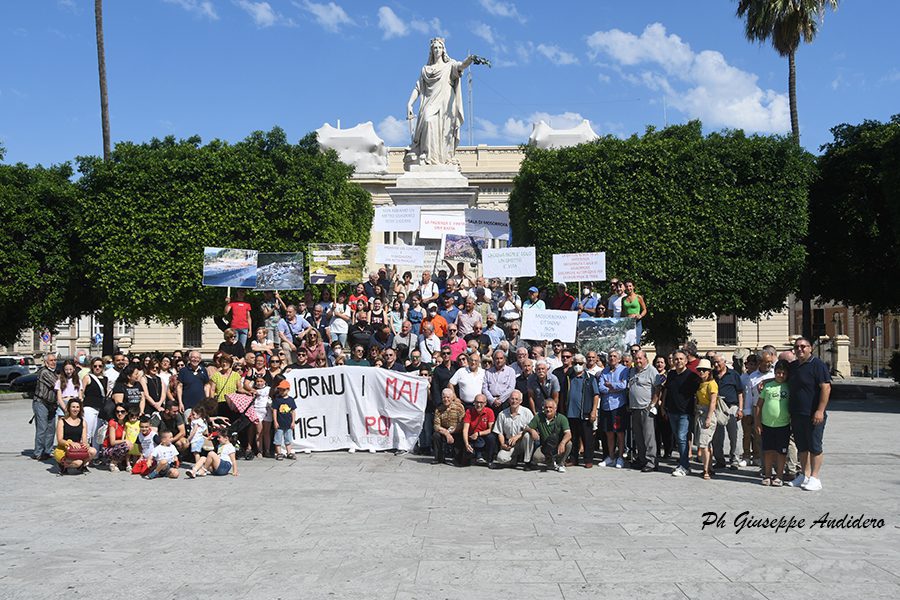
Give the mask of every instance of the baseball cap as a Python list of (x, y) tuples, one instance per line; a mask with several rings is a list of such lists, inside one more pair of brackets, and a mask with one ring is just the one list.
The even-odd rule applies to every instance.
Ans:
[(290, 383), (286, 380), (282, 380), (277, 386), (278, 389), (290, 389)]
[(528, 292), (532, 293), (533, 292), (539, 292), (539, 290), (537, 287), (533, 286), (531, 286), (528, 290)]
[(438, 307), (436, 303), (434, 302), (430, 302), (427, 306), (428, 309), (433, 308), (437, 309)]

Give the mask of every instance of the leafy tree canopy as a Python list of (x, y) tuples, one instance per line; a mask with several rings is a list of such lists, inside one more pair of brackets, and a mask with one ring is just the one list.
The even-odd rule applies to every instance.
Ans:
[(807, 189), (814, 166), (813, 158), (786, 137), (745, 136), (740, 130), (703, 136), (700, 123), (695, 121), (623, 140), (608, 136), (592, 143), (556, 150), (528, 148), (509, 202), (515, 245), (536, 246), (538, 254), (538, 283), (551, 282), (553, 253), (606, 251), (608, 275), (631, 278), (650, 309), (644, 325), (655, 342), (669, 345), (686, 336), (689, 319), (729, 313), (749, 319), (782, 308), (787, 294), (795, 288), (805, 257), (802, 241), (807, 229)]
[(810, 187), (809, 269), (814, 293), (824, 299), (859, 306), (874, 314), (900, 310), (900, 284), (895, 280), (900, 269), (900, 115), (894, 115), (888, 123), (868, 120), (858, 125), (842, 124), (831, 129), (835, 140), (823, 147), (824, 152), (819, 159), (819, 177)]
[(339, 161), (335, 152), (320, 152), (314, 132), (295, 144), (289, 144), (282, 129), (275, 128), (268, 132), (255, 132), (241, 142), (233, 145), (217, 140), (202, 146), (198, 136), (178, 141), (172, 137), (141, 144), (119, 143), (106, 163), (98, 157), (79, 157), (80, 186), (78, 235), (85, 248), (85, 265), (97, 308), (112, 311), (120, 319), (156, 318), (167, 321), (206, 316), (220, 311), (223, 291), (201, 286), (204, 246), (245, 248), (268, 252), (306, 251), (307, 242), (348, 242), (367, 243), (373, 214), (369, 193), (347, 179), (353, 170)]

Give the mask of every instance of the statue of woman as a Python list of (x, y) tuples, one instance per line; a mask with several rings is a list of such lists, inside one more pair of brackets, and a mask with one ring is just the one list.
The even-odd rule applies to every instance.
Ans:
[(452, 59), (447, 55), (443, 38), (437, 37), (430, 41), (430, 53), (428, 62), (422, 69), (418, 80), (410, 96), (407, 107), (407, 119), (411, 121), (414, 117), (413, 106), (416, 99), (420, 100), (418, 118), (412, 140), (410, 153), (413, 163), (434, 165), (439, 164), (455, 164), (454, 156), (464, 119), (463, 108), (463, 101), (460, 82), (462, 73), (472, 62), (474, 57), (470, 56), (461, 62)]

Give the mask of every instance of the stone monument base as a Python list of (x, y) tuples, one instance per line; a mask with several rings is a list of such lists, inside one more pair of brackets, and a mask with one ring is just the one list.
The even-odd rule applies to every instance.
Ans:
[(468, 180), (460, 171), (457, 165), (410, 165), (409, 170), (397, 177), (396, 186), (385, 188), (394, 205), (417, 204), (438, 209), (461, 209), (474, 207), (477, 199), (479, 188), (475, 186), (470, 186)]

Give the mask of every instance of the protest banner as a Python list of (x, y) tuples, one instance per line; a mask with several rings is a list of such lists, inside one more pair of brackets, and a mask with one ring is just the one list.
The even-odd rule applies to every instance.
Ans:
[(466, 225), (465, 216), (462, 211), (435, 211), (427, 210), (421, 212), (420, 223), (419, 238), (436, 239), (440, 239), (447, 235), (466, 235)]
[(394, 245), (380, 244), (376, 246), (375, 261), (378, 264), (382, 264), (399, 265), (421, 267), (425, 264), (425, 247), (412, 245)]
[(357, 283), (362, 280), (363, 264), (363, 258), (358, 244), (309, 244), (309, 279), (311, 284), (352, 283)]
[(376, 368), (352, 366), (339, 366), (330, 368), (290, 370), (284, 375), (291, 386), (289, 395), (295, 399), (297, 406), (294, 446), (300, 449), (319, 451), (344, 449), (369, 450), (412, 450), (422, 429), (428, 388), (428, 381), (416, 375)]
[(249, 250), (226, 248), (204, 247), (202, 285), (216, 287), (229, 287), (252, 288), (256, 287), (257, 279), (257, 250)]
[(489, 238), (509, 241), (510, 237), (509, 211), (500, 211), (480, 209), (465, 209), (465, 234), (478, 238)]
[(386, 206), (384, 207), (376, 207), (373, 225), (373, 229), (377, 231), (390, 232), (415, 232), (420, 230), (420, 206)]
[(300, 290), (304, 288), (305, 265), (303, 252), (269, 253), (259, 252), (257, 260), (257, 271), (256, 290)]
[(576, 341), (579, 351), (584, 354), (590, 351), (607, 353), (613, 349), (617, 349), (621, 352), (629, 352), (631, 345), (636, 343), (636, 337), (635, 320), (630, 318), (584, 318), (578, 320), (577, 326)]
[(552, 258), (553, 262), (553, 282), (564, 283), (590, 281), (604, 281), (606, 277), (606, 271), (605, 252), (588, 253), (554, 254)]
[(576, 339), (576, 329), (579, 314), (575, 311), (551, 310), (528, 308), (522, 311), (523, 318), (521, 330), (521, 338), (527, 340), (551, 340), (558, 339), (566, 343), (574, 343)]
[(495, 249), (490, 248), (482, 250), (483, 268), (483, 275), (488, 278), (498, 277), (503, 278), (530, 277), (536, 275), (536, 252), (534, 247), (511, 247)]
[(485, 238), (479, 238), (466, 235), (461, 236), (449, 234), (444, 237), (444, 243), (443, 260), (455, 260), (473, 262), (480, 262), (483, 250), (488, 246), (488, 240)]

